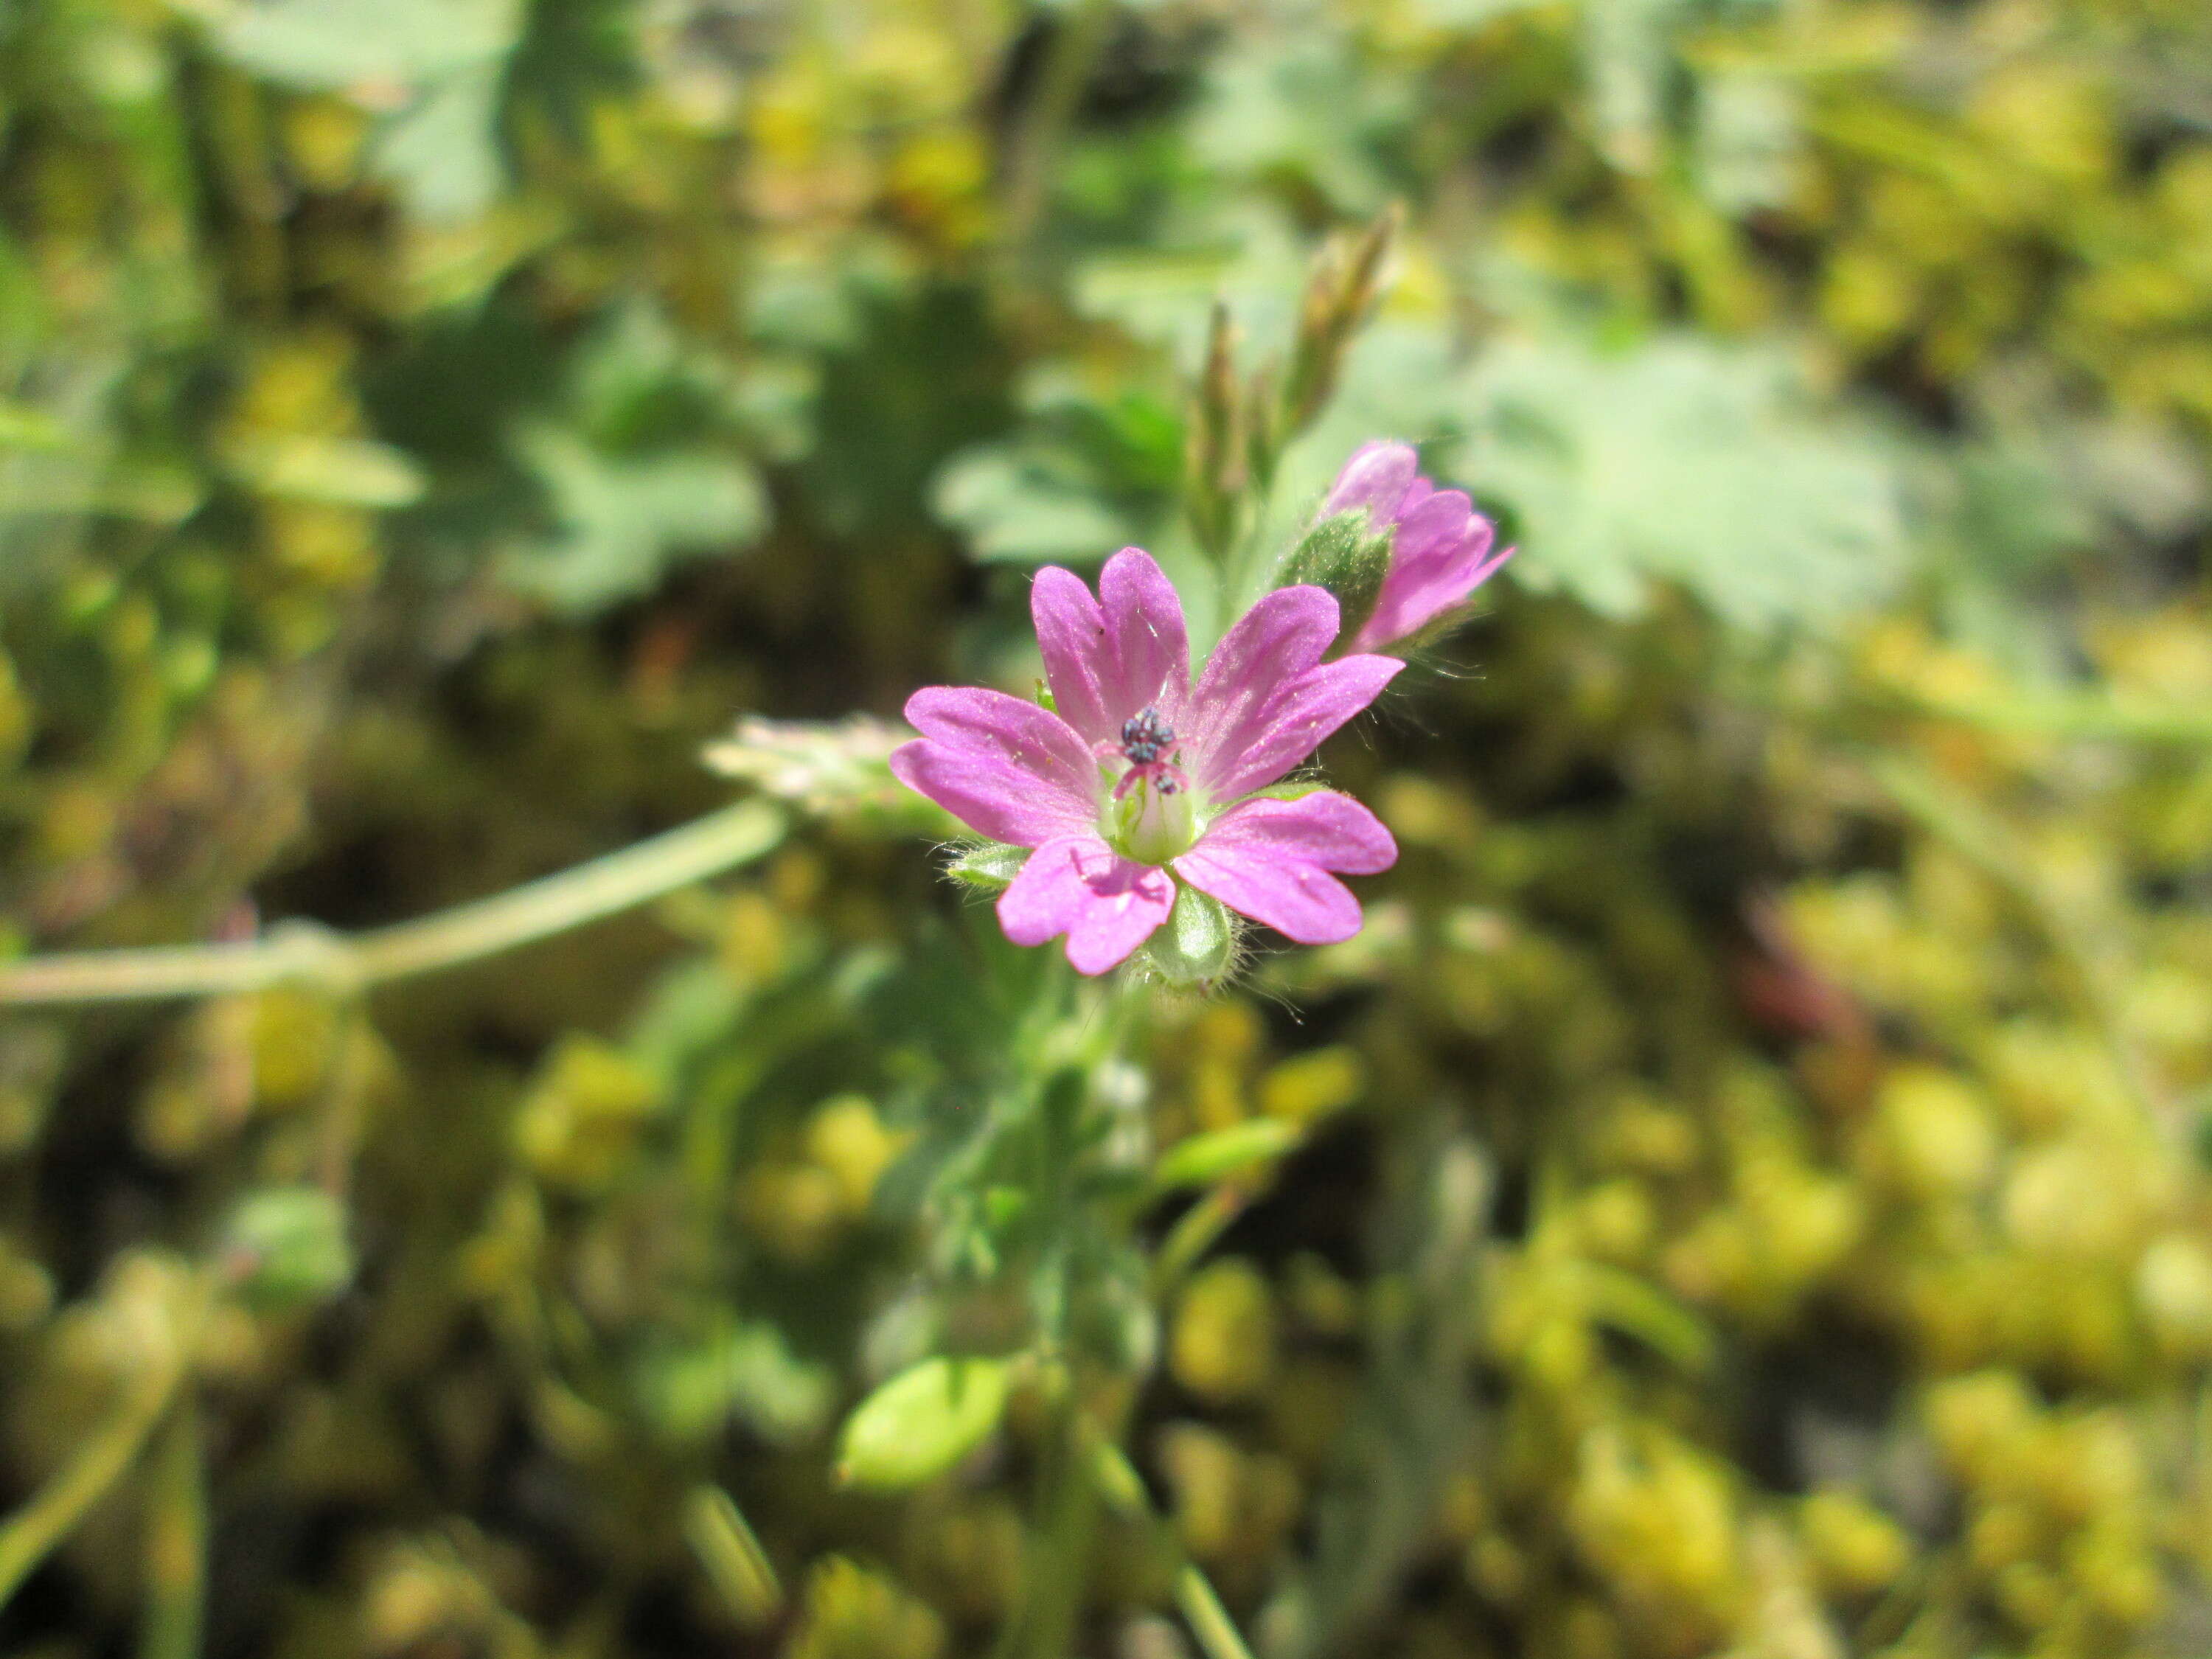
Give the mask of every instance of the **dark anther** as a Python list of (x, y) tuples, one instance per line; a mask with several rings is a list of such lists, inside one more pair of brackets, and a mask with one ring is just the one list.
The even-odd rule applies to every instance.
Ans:
[(1149, 706), (1126, 721), (1121, 731), (1122, 754), (1135, 765), (1150, 765), (1162, 759), (1176, 742), (1175, 732), (1154, 707)]

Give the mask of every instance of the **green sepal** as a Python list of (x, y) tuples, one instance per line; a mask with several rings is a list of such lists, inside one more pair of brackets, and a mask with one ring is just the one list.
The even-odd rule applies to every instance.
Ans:
[(1361, 507), (1334, 515), (1316, 524), (1285, 562), (1277, 586), (1310, 584), (1323, 587), (1338, 599), (1340, 615), (1339, 639), (1352, 637), (1373, 613), (1390, 565), (1395, 537), (1390, 526), (1372, 532), (1367, 509)]
[(1008, 887), (1030, 855), (1030, 848), (992, 842), (973, 846), (961, 852), (947, 867), (947, 874), (962, 884), (987, 892), (998, 893)]
[(1284, 800), (1296, 800), (1320, 793), (1328, 793), (1329, 786), (1321, 780), (1310, 778), (1303, 780), (1284, 780), (1254, 791), (1241, 799), (1264, 799)]
[(1170, 986), (1181, 989), (1201, 988), (1217, 982), (1226, 975), (1233, 957), (1237, 932), (1236, 920), (1218, 901), (1186, 884), (1178, 884), (1176, 898), (1168, 921), (1152, 935), (1146, 948), (1147, 963)]
[(996, 1428), (1003, 1414), (1009, 1389), (1009, 1364), (995, 1358), (935, 1358), (923, 1360), (889, 1379), (857, 1406), (844, 1424), (839, 1440), (836, 1476), (841, 1484), (881, 1491), (902, 1491), (922, 1484), (953, 1468)]

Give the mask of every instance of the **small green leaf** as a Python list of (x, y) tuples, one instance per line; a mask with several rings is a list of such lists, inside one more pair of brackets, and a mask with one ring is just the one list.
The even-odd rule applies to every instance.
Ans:
[(1169, 1150), (1154, 1165), (1150, 1182), (1156, 1193), (1211, 1184), (1261, 1164), (1278, 1158), (1297, 1144), (1301, 1136), (1301, 1126), (1279, 1118), (1256, 1118), (1187, 1139)]
[(1181, 884), (1169, 921), (1149, 941), (1146, 950), (1150, 964), (1171, 987), (1191, 988), (1215, 983), (1227, 972), (1234, 951), (1237, 923), (1219, 902), (1187, 884)]
[(957, 882), (989, 892), (1004, 891), (1030, 858), (1030, 848), (988, 842), (963, 851), (947, 867), (947, 873)]
[(1310, 584), (1322, 587), (1338, 599), (1340, 613), (1340, 639), (1355, 634), (1372, 614), (1391, 561), (1395, 537), (1388, 527), (1379, 534), (1370, 532), (1368, 511), (1360, 508), (1333, 515), (1313, 526), (1284, 565), (1277, 586)]
[(954, 1466), (996, 1428), (1006, 1406), (1010, 1374), (1006, 1362), (995, 1358), (936, 1357), (921, 1362), (893, 1376), (863, 1401), (846, 1420), (840, 1439), (836, 1475), (841, 1483), (880, 1491), (903, 1491), (927, 1482)]

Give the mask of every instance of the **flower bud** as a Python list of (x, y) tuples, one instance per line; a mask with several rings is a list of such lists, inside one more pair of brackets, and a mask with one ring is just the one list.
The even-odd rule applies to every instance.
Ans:
[(1393, 527), (1386, 522), (1376, 531), (1365, 507), (1355, 507), (1325, 518), (1315, 525), (1285, 562), (1278, 586), (1309, 584), (1323, 587), (1338, 599), (1340, 615), (1340, 640), (1356, 635), (1373, 613), (1390, 566), (1394, 539)]
[(317, 1187), (271, 1188), (247, 1195), (234, 1211), (225, 1231), (222, 1258), (230, 1274), (249, 1301), (276, 1312), (310, 1307), (342, 1290), (353, 1276), (354, 1265), (343, 1210), (336, 1197)]

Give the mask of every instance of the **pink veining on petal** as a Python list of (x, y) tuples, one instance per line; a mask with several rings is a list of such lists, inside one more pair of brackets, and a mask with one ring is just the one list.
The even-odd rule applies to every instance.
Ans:
[(1101, 574), (1100, 595), (1115, 660), (1116, 678), (1106, 714), (1117, 733), (1121, 723), (1147, 707), (1157, 707), (1171, 723), (1179, 716), (1190, 685), (1189, 646), (1181, 599), (1155, 560), (1141, 550), (1129, 547), (1109, 559)]
[(1292, 800), (1262, 799), (1244, 801), (1222, 816), (1192, 849), (1174, 861), (1177, 875), (1231, 908), (1304, 945), (1331, 944), (1354, 936), (1363, 923), (1358, 899), (1330, 872), (1365, 874), (1386, 869), (1396, 860), (1395, 843), (1374, 814), (1348, 797), (1325, 790)]
[(1173, 905), (1174, 883), (1164, 870), (1122, 859), (1094, 834), (1055, 839), (1038, 848), (998, 901), (998, 915), (1007, 937), (1018, 945), (1036, 945), (1066, 933), (1067, 958), (1080, 973), (1102, 974), (1122, 963), (1165, 921)]
[(1095, 830), (1096, 802), (1049, 782), (1010, 762), (924, 738), (903, 745), (890, 756), (890, 769), (901, 782), (938, 804), (969, 828), (994, 841), (1034, 848), (1054, 838)]
[(980, 688), (931, 687), (915, 693), (904, 708), (905, 718), (927, 738), (951, 749), (1008, 763), (1083, 800), (1094, 799), (1098, 791), (1097, 767), (1091, 747), (1075, 730), (1052, 711), (1000, 691)]
[(1241, 746), (1258, 736), (1267, 702), (1285, 685), (1318, 664), (1337, 634), (1340, 615), (1336, 599), (1321, 587), (1302, 585), (1278, 589), (1266, 595), (1233, 626), (1214, 650), (1192, 693), (1182, 734), (1184, 766), (1201, 784), (1234, 767)]
[(1040, 570), (1032, 589), (1032, 615), (1056, 709), (1069, 726), (1091, 744), (1113, 741), (1125, 721), (1147, 706), (1158, 706), (1165, 713), (1180, 709), (1188, 691), (1190, 653), (1181, 599), (1155, 560), (1139, 549), (1129, 548), (1114, 556), (1102, 572), (1099, 597), (1094, 598), (1079, 576), (1056, 566)]
[(1113, 665), (1103, 610), (1080, 577), (1060, 567), (1047, 567), (1037, 573), (1031, 589), (1031, 612), (1048, 682), (1058, 714), (1088, 742), (1096, 743), (1109, 736), (1106, 709), (1106, 684)]
[(1328, 738), (1370, 706), (1405, 665), (1399, 659), (1364, 653), (1316, 666), (1275, 690), (1206, 759), (1197, 775), (1200, 785), (1214, 799), (1232, 799), (1276, 781), (1315, 752)]

